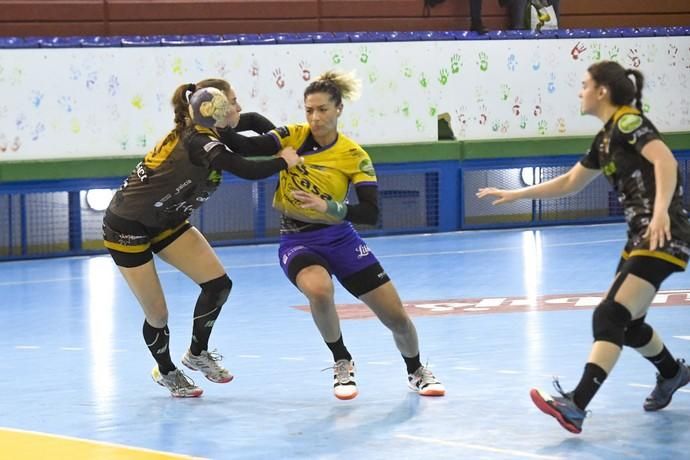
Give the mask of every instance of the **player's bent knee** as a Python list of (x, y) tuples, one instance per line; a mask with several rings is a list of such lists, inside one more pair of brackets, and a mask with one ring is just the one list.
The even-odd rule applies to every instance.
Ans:
[(224, 305), (228, 298), (232, 288), (232, 280), (225, 274), (220, 277), (202, 284), (200, 285), (202, 289), (202, 295), (206, 297), (207, 304), (217, 307)]
[(652, 327), (645, 323), (645, 317), (644, 317), (631, 321), (627, 327), (624, 338), (624, 345), (633, 348), (641, 348), (649, 344), (653, 337), (653, 331)]
[(594, 311), (593, 316), (593, 334), (595, 341), (604, 341), (612, 343), (620, 347), (623, 346), (625, 338), (625, 330), (631, 319), (631, 313), (626, 307), (619, 303), (605, 298)]

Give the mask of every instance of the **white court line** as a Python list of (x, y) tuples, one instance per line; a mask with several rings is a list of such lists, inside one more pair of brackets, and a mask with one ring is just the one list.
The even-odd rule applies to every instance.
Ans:
[[(510, 246), (508, 247), (497, 247), (477, 249), (473, 249), (450, 251), (422, 252), (418, 253), (412, 253), (381, 255), (377, 254), (377, 258), (410, 257), (441, 255), (468, 254), (474, 253), (497, 252), (516, 250), (523, 250), (523, 246)], [(622, 242), (627, 241), (624, 239), (610, 239), (606, 240), (587, 241), (564, 243), (550, 244), (546, 244), (542, 245), (543, 248), (560, 247), (578, 246), (594, 244), (601, 244), (615, 242)]]
[(33, 350), (36, 349), (40, 349), (40, 346), (30, 345), (17, 345), (16, 344), (15, 349), (24, 349), (29, 350), (29, 349)]
[(63, 351), (82, 351), (85, 349), (81, 347), (60, 347), (60, 350)]
[(520, 371), (510, 370), (499, 370), (496, 372), (503, 374), (521, 374), (521, 372)]
[(452, 367), (452, 369), (458, 370), (473, 371), (477, 371), (481, 369), (477, 368), (469, 367), (455, 366), (457, 367)]
[(237, 355), (237, 357), (241, 358), (245, 358), (256, 359), (261, 358), (261, 355), (249, 355), (243, 354), (245, 355)]
[(492, 447), (473, 444), (469, 444), (456, 441), (452, 441), (402, 434), (395, 435), (396, 438), (409, 440), (419, 442), (423, 442), (465, 449), (470, 449), (501, 454), (508, 456), (516, 457), (540, 459), (557, 460), (564, 457), (542, 455), (509, 449), (501, 449)]
[(367, 364), (370, 365), (377, 365), (388, 366), (392, 364), (392, 362), (388, 361), (368, 361)]
[[(442, 255), (449, 255), (466, 254), (488, 252), (498, 252), (516, 250), (523, 250), (523, 246), (512, 246), (508, 247), (495, 247), (480, 249), (472, 249), (452, 251), (421, 252), (419, 253), (406, 253), (383, 255), (376, 255), (380, 258), (411, 257)], [(7, 286), (48, 283), (53, 282), (57, 282), (76, 281), (86, 279), (89, 277), (66, 277), (64, 278), (36, 279), (21, 281), (10, 281), (0, 282), (0, 286)], [(543, 248), (591, 245), (626, 241), (623, 239), (608, 239), (602, 240), (549, 244), (543, 245)], [(240, 269), (270, 267), (277, 266), (277, 263), (266, 263), (264, 264), (249, 264), (224, 266), (224, 268), (235, 270)], [(175, 269), (159, 270), (159, 275), (176, 273), (180, 272)]]
[(21, 281), (16, 281), (0, 282), (0, 286), (22, 285), (27, 284), (37, 284), (51, 282), (73, 281), (85, 279), (82, 277), (67, 277), (65, 278), (60, 278), (44, 279)]
[(305, 361), (305, 358), (303, 357), (280, 357), (279, 359), (287, 361)]
[(628, 385), (633, 387), (646, 388), (653, 388), (653, 385), (643, 384), (629, 383)]
[(689, 340), (690, 342), (690, 336), (672, 336), (675, 338), (683, 340)]

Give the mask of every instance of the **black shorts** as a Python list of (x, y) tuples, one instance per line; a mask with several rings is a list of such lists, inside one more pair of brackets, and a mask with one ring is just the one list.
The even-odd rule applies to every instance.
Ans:
[(103, 233), (104, 245), (108, 250), (117, 265), (123, 267), (136, 267), (144, 264), (152, 259), (153, 253), (157, 253), (166, 247), (178, 238), (192, 226), (187, 220), (170, 228), (153, 228), (145, 226), (139, 222), (125, 219), (106, 211), (103, 221)]
[[(656, 257), (648, 255), (638, 255), (630, 256), (624, 253), (620, 260), (616, 270), (616, 274), (631, 274), (643, 279), (653, 285), (659, 291), (662, 282), (668, 278), (672, 273), (684, 271), (684, 268), (674, 261), (664, 257)], [(609, 295), (614, 295), (617, 290), (619, 286), (615, 284), (616, 288), (611, 290)], [(625, 278), (619, 276), (620, 282)], [(667, 253), (660, 253), (663, 255)]]
[[(391, 280), (377, 260), (376, 262), (361, 270), (343, 278), (337, 277), (343, 287), (355, 297), (358, 298), (367, 293), (368, 293)], [(331, 267), (325, 259), (314, 253), (304, 253), (292, 259), (287, 269), (287, 276), (294, 285), (297, 286), (296, 278), (299, 272), (306, 267), (316, 265), (323, 267), (332, 277), (333, 273)]]

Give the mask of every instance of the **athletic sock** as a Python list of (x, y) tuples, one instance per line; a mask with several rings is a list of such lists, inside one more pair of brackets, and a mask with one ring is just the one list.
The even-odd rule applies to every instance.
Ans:
[(678, 372), (679, 368), (679, 364), (673, 357), (666, 347), (664, 346), (662, 350), (658, 355), (651, 357), (646, 357), (646, 359), (652, 363), (658, 370), (662, 377), (667, 379), (675, 376)]
[(575, 403), (579, 408), (584, 410), (601, 386), (607, 377), (607, 372), (595, 363), (587, 363), (580, 381), (573, 392), (573, 399)]
[(158, 365), (159, 371), (163, 374), (167, 374), (176, 369), (176, 368), (171, 359), (169, 348), (169, 330), (167, 325), (163, 328), (156, 328), (152, 326), (145, 320), (143, 327), (143, 335), (147, 346)]
[(328, 347), (331, 351), (333, 355), (334, 361), (336, 362), (342, 359), (352, 360), (352, 357), (349, 352), (346, 348), (343, 341), (342, 334), (337, 341), (333, 342), (326, 342)]
[(412, 374), (418, 369), (422, 366), (420, 359), (420, 355), (419, 352), (416, 356), (409, 358), (403, 356), (407, 369), (407, 374)]

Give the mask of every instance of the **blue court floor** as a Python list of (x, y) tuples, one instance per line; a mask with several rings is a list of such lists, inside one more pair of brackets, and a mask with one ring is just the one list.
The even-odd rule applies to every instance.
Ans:
[[(218, 252), (235, 285), (215, 327), (210, 346), (221, 351), (236, 380), (224, 386), (208, 382), (197, 373), (188, 372), (206, 391), (200, 399), (176, 400), (149, 378), (153, 361), (141, 337), (142, 312), (108, 256), (0, 262), (0, 458), (34, 458), (27, 444), (11, 443), (26, 434), (67, 441), (83, 440), (116, 450), (78, 456), (74, 443), (36, 458), (132, 458), (149, 453), (155, 458), (259, 459), (677, 459), (690, 457), (690, 386), (680, 390), (669, 407), (657, 413), (644, 413), (641, 404), (655, 382), (655, 368), (629, 349), (592, 403), (581, 435), (570, 434), (533, 406), (528, 394), (531, 386), (549, 390), (556, 374), (567, 391), (576, 385), (591, 346), (591, 310), (610, 283), (624, 241), (625, 226), (615, 225), (558, 227), (535, 230), (508, 230), (371, 238), (367, 241), (392, 278), (417, 327), (423, 358), (448, 388), (444, 398), (423, 398), (407, 389), (404, 364), (387, 329), (342, 288), (336, 287), (336, 300), (341, 306), (344, 339), (355, 359), (360, 396), (348, 402), (333, 398), (330, 355), (311, 320), (302, 295), (285, 279), (277, 263), (276, 245), (218, 248)], [(690, 358), (690, 281), (686, 273), (673, 275), (663, 286), (648, 317), (676, 357)], [(158, 264), (170, 311), (171, 349), (177, 363), (188, 345), (198, 287), (163, 262)]]

